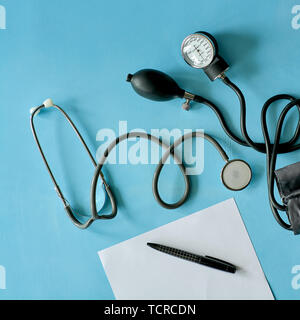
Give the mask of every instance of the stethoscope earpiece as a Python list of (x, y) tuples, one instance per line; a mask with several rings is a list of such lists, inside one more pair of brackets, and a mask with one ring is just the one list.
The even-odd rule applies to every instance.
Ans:
[(31, 116), (33, 114), (38, 115), (40, 112), (42, 108), (47, 108), (55, 106), (55, 105), (52, 100), (53, 99), (49, 98), (45, 100), (41, 106), (35, 107), (30, 108), (30, 112)]
[(54, 105), (54, 104), (51, 98), (46, 99), (43, 103), (43, 104), (45, 108), (53, 107)]
[(235, 160), (228, 161), (223, 168), (221, 174), (221, 178), (224, 185), (224, 186), (230, 190), (235, 191), (239, 191), (247, 187), (249, 184), (251, 180), (252, 176), (252, 172), (250, 166), (244, 161), (239, 159), (235, 159)]

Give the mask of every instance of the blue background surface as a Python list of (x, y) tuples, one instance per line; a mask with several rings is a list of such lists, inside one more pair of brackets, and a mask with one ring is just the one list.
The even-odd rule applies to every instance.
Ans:
[[(248, 104), (247, 119), (249, 133), (252, 138), (261, 141), (260, 112), (263, 102), (272, 95), (280, 93), (299, 95), (299, 52), (300, 31), (291, 28), (292, 7), (297, 4), (297, 0), (265, 1), (213, 0), (165, 1), (39, 0), (0, 0), (7, 10), (7, 30), (0, 30), (1, 57), (0, 62), (1, 131), (0, 202), (0, 265), (5, 266), (7, 273), (7, 290), (0, 290), (0, 299), (114, 299), (113, 294), (97, 254), (102, 249), (231, 197), (235, 199), (269, 283), (277, 299), (298, 299), (300, 292), (291, 287), (291, 268), (300, 263), (299, 246), (300, 238), (280, 228), (274, 220), (268, 204), (265, 171), (265, 156), (236, 144), (225, 135), (212, 111), (204, 106), (196, 106), (189, 112), (182, 111), (180, 99), (164, 103), (148, 101), (135, 94), (126, 81), (126, 75), (145, 67), (158, 69), (169, 73), (185, 89), (207, 97), (218, 104), (235, 130), (239, 131), (239, 107), (236, 97), (219, 81), (211, 83), (201, 71), (190, 68), (183, 60), (180, 53), (181, 42), (188, 34), (202, 29), (214, 34), (219, 42), (221, 55), (232, 65), (227, 75), (244, 90)], [(65, 109), (78, 126), (94, 154), (101, 143), (96, 141), (96, 132), (102, 128), (111, 128), (117, 132), (119, 120), (128, 120), (128, 129), (142, 128), (148, 131), (153, 128), (205, 129), (223, 144), (231, 158), (244, 158), (252, 166), (254, 178), (250, 186), (240, 193), (231, 192), (222, 186), (219, 176), (223, 163), (211, 146), (205, 144), (205, 166), (202, 175), (192, 177), (192, 192), (188, 202), (177, 210), (169, 211), (162, 208), (155, 202), (150, 188), (155, 165), (108, 165), (104, 171), (118, 199), (119, 209), (117, 217), (113, 220), (96, 222), (86, 231), (78, 230), (68, 219), (58, 198), (34, 142), (29, 124), (29, 109), (42, 103), (48, 96)], [(69, 127), (57, 112), (42, 112), (36, 122), (40, 139), (62, 189), (73, 207), (88, 212), (90, 184), (94, 169), (89, 159)], [(178, 169), (171, 165), (164, 171), (160, 186), (166, 200), (176, 200), (182, 191)], [(278, 167), (297, 161), (299, 152), (279, 157)], [(270, 126), (272, 130), (282, 105), (276, 105), (270, 115)], [(293, 112), (285, 132), (292, 131), (297, 118)]]

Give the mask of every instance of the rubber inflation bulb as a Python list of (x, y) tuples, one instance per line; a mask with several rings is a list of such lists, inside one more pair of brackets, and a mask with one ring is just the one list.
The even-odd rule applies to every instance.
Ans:
[(127, 81), (130, 82), (133, 88), (137, 93), (145, 98), (156, 101), (167, 101), (178, 97), (181, 98), (184, 96), (184, 90), (180, 88), (177, 84), (171, 77), (164, 73), (160, 71), (152, 69), (143, 69), (133, 74), (128, 74)]

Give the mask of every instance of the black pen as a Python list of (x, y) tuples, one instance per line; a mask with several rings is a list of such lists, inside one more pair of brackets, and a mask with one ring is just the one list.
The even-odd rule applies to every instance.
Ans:
[(155, 249), (164, 253), (172, 255), (179, 258), (200, 264), (209, 267), (228, 272), (233, 273), (237, 272), (236, 271), (236, 266), (232, 264), (227, 262), (213, 257), (207, 256), (202, 256), (191, 253), (178, 249), (154, 243), (147, 243), (147, 245), (154, 249)]

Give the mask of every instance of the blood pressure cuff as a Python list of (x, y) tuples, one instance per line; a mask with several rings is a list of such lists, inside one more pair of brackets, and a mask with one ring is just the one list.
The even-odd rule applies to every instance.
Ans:
[(283, 202), (287, 207), (287, 214), (293, 230), (295, 235), (300, 234), (300, 162), (282, 168), (275, 171), (275, 175), (276, 181), (280, 196)]

